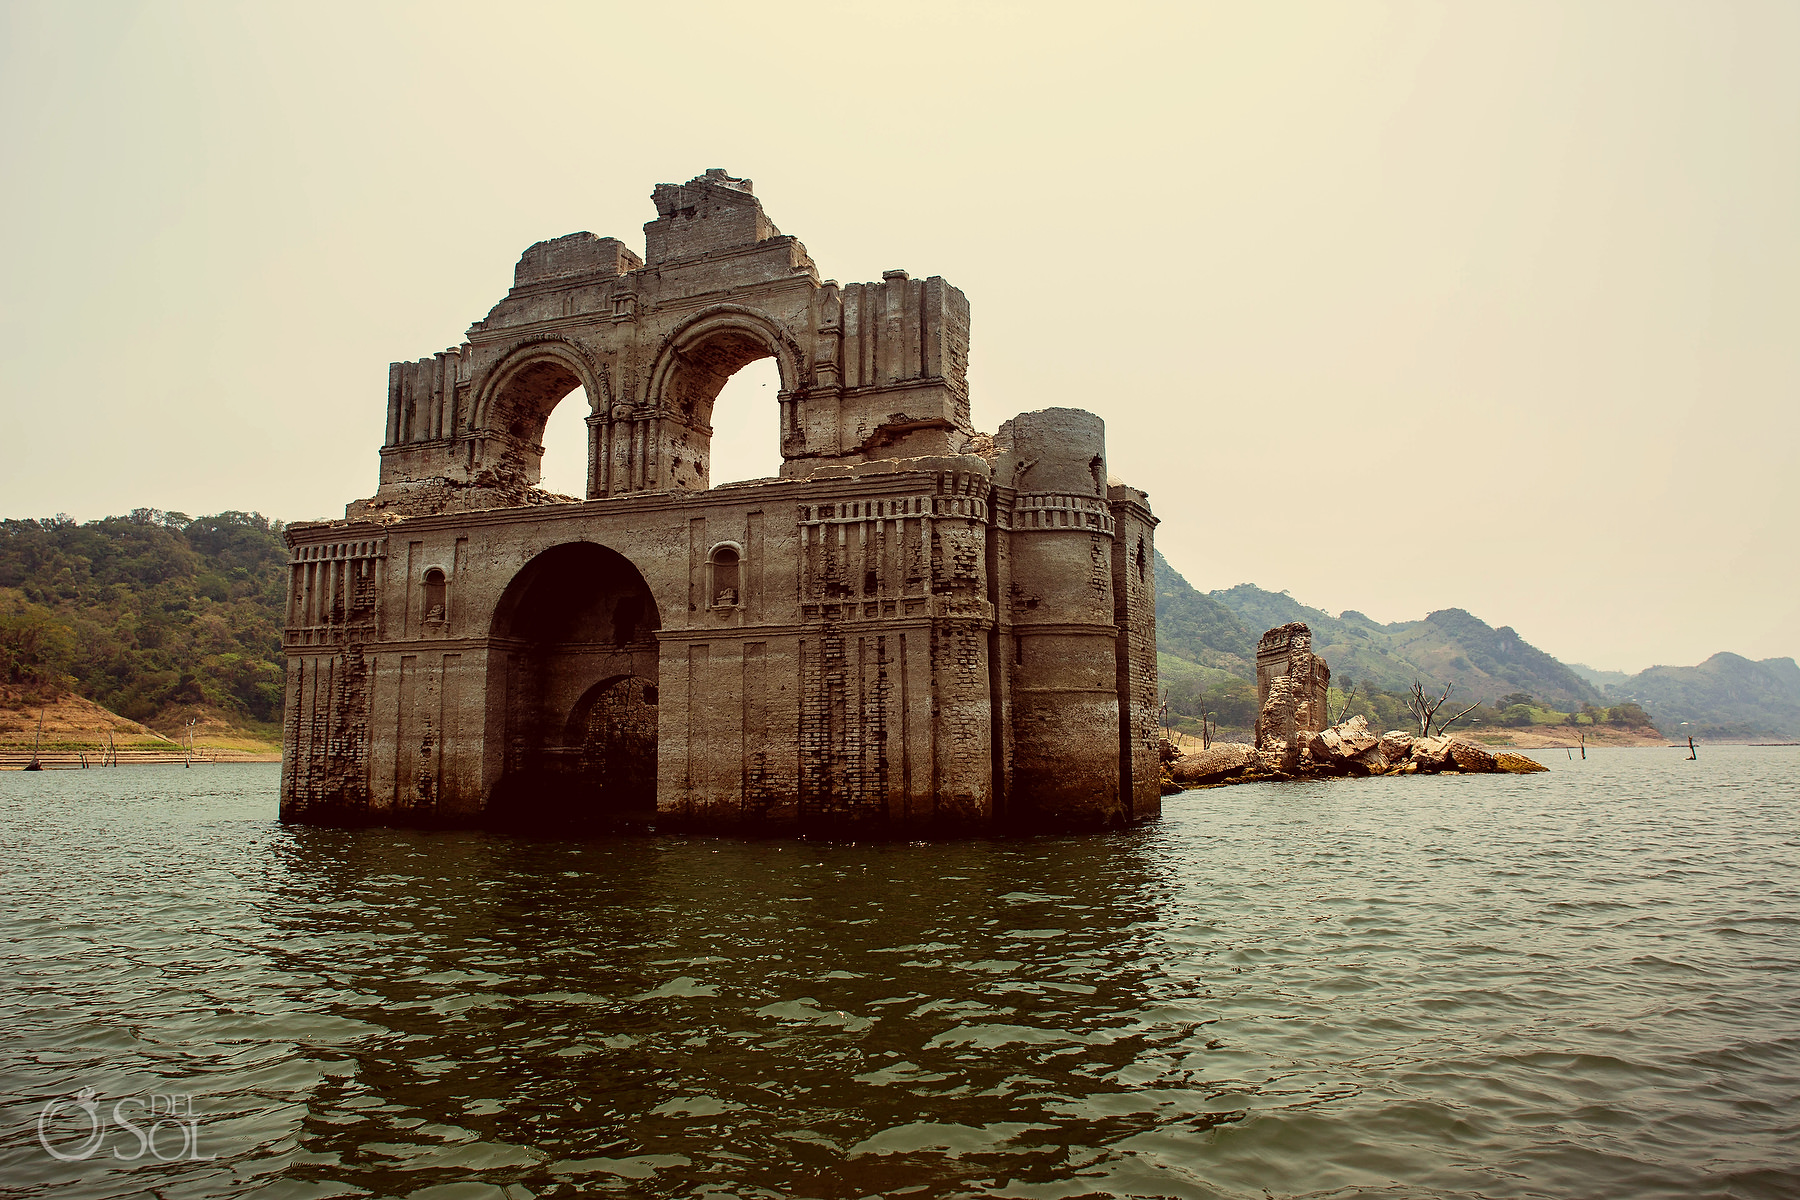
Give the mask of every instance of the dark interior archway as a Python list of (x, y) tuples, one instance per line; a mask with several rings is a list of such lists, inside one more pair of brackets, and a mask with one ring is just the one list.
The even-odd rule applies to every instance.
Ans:
[(639, 570), (621, 554), (595, 543), (562, 544), (538, 555), (515, 576), (496, 609), (492, 629), (494, 654), (506, 656), (505, 767), (486, 804), (488, 823), (501, 827), (577, 832), (649, 816), (655, 812), (658, 608)]
[(633, 674), (605, 679), (593, 686), (578, 702), (565, 730), (564, 745), (581, 747), (581, 776), (596, 786), (606, 806), (635, 812), (655, 809), (657, 728), (659, 712), (659, 692), (655, 682)]

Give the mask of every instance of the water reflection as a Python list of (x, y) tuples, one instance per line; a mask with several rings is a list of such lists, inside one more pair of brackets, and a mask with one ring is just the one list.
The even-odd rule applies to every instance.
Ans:
[[(1122, 835), (906, 845), (636, 837), (557, 842), (482, 833), (280, 828), (272, 769), (181, 773), (151, 768), (0, 779), (0, 1101), (6, 1109), (0, 1180), (31, 1195), (518, 1196), (617, 1191), (635, 1196), (1086, 1195), (1794, 1195), (1792, 1080), (1800, 1075), (1800, 861), (1794, 752), (1716, 749), (1705, 773), (1650, 752), (1613, 752), (1544, 776), (1360, 781), (1187, 793), (1157, 827)], [(47, 1099), (89, 1085), (110, 1098), (165, 1090), (193, 1094), (207, 1161), (53, 1160), (38, 1147), (31, 1124)]]
[(281, 851), (279, 882), (265, 907), (287, 975), (320, 977), (325, 1011), (385, 1030), (348, 1054), (355, 1068), (325, 1075), (300, 1139), (311, 1150), (358, 1169), (377, 1190), (411, 1191), (437, 1171), (448, 1181), (478, 1158), (486, 1170), (515, 1165), (522, 1181), (634, 1179), (669, 1195), (714, 1183), (763, 1186), (771, 1194), (849, 1195), (967, 1178), (972, 1171), (1019, 1179), (1065, 1178), (1078, 1152), (1183, 1118), (1136, 1100), (1153, 1046), (1179, 1044), (1211, 1016), (1168, 1000), (1156, 929), (1173, 887), (1147, 836), (919, 845), (853, 845), (648, 838), (576, 843), (437, 834), (300, 830)]

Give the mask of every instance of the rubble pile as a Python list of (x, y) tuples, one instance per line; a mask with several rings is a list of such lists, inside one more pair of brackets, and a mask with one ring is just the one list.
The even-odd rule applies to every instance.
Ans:
[(1350, 776), (1457, 773), (1531, 773), (1548, 769), (1524, 755), (1495, 751), (1452, 735), (1419, 738), (1398, 729), (1375, 735), (1361, 715), (1317, 732), (1298, 730), (1293, 743), (1269, 738), (1262, 749), (1241, 743), (1220, 743), (1196, 753), (1175, 758), (1165, 767), (1171, 783), (1185, 787), (1264, 780)]

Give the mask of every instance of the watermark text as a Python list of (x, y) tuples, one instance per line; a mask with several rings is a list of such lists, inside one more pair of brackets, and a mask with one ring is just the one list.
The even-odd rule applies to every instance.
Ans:
[(110, 1158), (129, 1163), (147, 1158), (163, 1162), (208, 1161), (218, 1156), (201, 1153), (199, 1121), (193, 1110), (191, 1094), (153, 1093), (124, 1096), (109, 1104), (102, 1103), (93, 1087), (78, 1092), (51, 1100), (38, 1114), (37, 1135), (41, 1147), (53, 1158), (63, 1162), (85, 1161), (110, 1148)]

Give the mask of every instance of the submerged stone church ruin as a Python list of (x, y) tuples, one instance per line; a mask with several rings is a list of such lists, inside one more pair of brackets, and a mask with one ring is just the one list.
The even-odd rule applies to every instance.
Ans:
[[(821, 277), (802, 244), (769, 221), (748, 182), (715, 170), (680, 185), (658, 185), (642, 258), (620, 241), (582, 232), (533, 245), (516, 264), (513, 289), (450, 350), (390, 367), (378, 490), (338, 521), (292, 524), (281, 817), (290, 821), (587, 825), (630, 820), (743, 829), (963, 830), (1119, 826), (1160, 811), (1152, 515), (1144, 492), (1108, 480), (1102, 420), (1075, 408), (1025, 413), (985, 436), (969, 420), (969, 302), (953, 285), (898, 270), (847, 287)], [(712, 405), (730, 375), (764, 357), (779, 366), (780, 476), (734, 484), (710, 479)], [(588, 405), (586, 499), (553, 496), (537, 487), (546, 419), (560, 401)]]

